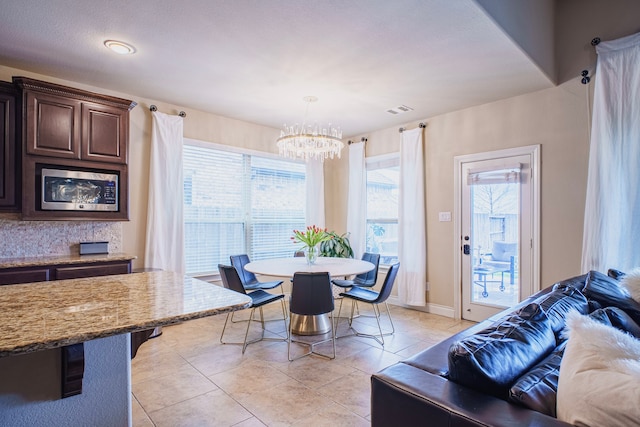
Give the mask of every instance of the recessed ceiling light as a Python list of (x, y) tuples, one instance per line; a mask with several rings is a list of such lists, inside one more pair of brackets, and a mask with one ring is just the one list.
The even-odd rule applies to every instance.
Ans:
[(119, 54), (124, 55), (132, 54), (136, 52), (136, 50), (133, 46), (123, 42), (114, 40), (107, 40), (103, 43), (106, 47)]

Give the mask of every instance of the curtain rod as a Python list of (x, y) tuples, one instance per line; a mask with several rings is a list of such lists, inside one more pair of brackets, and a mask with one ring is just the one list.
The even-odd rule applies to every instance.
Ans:
[[(589, 75), (589, 70), (585, 69), (586, 70), (582, 70), (581, 75), (582, 78), (581, 81), (582, 84), (587, 84), (589, 83), (591, 79)], [(599, 44), (600, 44), (601, 40), (599, 37), (595, 37), (590, 42), (593, 47), (595, 47)]]
[[(363, 137), (362, 137), (360, 141), (361, 142), (365, 143), (367, 142), (367, 138)], [(350, 145), (354, 143), (356, 143), (356, 141), (348, 140), (348, 145)]]
[[(158, 110), (156, 106), (157, 105), (150, 105), (149, 110), (153, 112), (157, 111)], [(186, 116), (186, 113), (184, 111), (180, 111), (178, 115), (183, 118), (187, 117)]]
[[(418, 127), (422, 129), (426, 128), (426, 123), (422, 122), (420, 122), (418, 126)], [(407, 128), (401, 127), (397, 130), (401, 133), (408, 129), (405, 129)]]

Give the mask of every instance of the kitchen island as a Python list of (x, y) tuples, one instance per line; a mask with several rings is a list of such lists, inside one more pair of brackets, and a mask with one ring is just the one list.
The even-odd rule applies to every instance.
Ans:
[[(248, 307), (251, 302), (250, 298), (209, 283), (174, 273), (173, 272), (151, 272), (0, 286), (0, 374), (4, 378), (0, 385), (0, 425), (131, 425), (130, 371), (130, 350), (129, 333)], [(78, 345), (82, 347), (81, 375), (82, 393), (65, 399), (60, 398), (60, 377), (66, 375), (59, 362), (65, 357), (64, 350)], [(78, 365), (70, 365), (73, 375), (77, 375)], [(71, 361), (78, 355), (71, 354)]]

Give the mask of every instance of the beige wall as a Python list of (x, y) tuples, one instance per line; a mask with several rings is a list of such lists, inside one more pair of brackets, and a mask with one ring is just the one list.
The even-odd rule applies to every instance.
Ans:
[[(585, 86), (580, 83), (580, 70), (589, 69), (593, 79), (597, 54), (589, 42), (595, 37), (610, 40), (640, 31), (637, 18), (640, 14), (640, 2), (636, 0), (563, 0), (555, 2), (555, 60), (561, 84), (557, 87), (422, 120), (428, 124), (425, 133), (427, 228), (427, 279), (431, 285), (427, 297), (428, 303), (453, 308), (454, 293), (458, 287), (453, 282), (453, 254), (460, 243), (452, 222), (438, 222), (438, 212), (454, 210), (453, 166), (454, 156), (536, 144), (541, 144), (541, 286), (545, 287), (561, 279), (580, 273), (581, 246), (589, 146), (588, 135), (590, 123), (589, 106), (592, 101), (593, 84)], [(341, 161), (328, 164), (325, 172), (326, 188), (330, 189), (333, 205), (327, 211), (328, 228), (345, 229), (348, 170), (348, 151)], [(367, 137), (366, 157), (398, 151), (400, 138), (398, 127), (348, 137), (354, 141)], [(410, 128), (417, 127), (417, 121), (403, 126)], [(485, 7), (493, 2), (482, 0)]]
[(555, 52), (558, 71), (558, 82), (563, 83), (578, 76), (582, 70), (588, 69), (593, 77), (597, 55), (590, 43), (593, 38), (598, 37), (603, 41), (612, 40), (640, 32), (640, 0), (557, 0), (556, 5), (556, 44)]
[[(459, 247), (459, 238), (451, 222), (438, 222), (438, 211), (454, 211), (454, 156), (537, 144), (541, 144), (541, 285), (545, 287), (561, 279), (580, 273), (580, 264), (584, 203), (588, 157), (588, 88), (575, 79), (562, 86), (426, 119), (427, 126), (424, 131), (426, 167), (427, 209), (427, 271), (430, 288), (427, 302), (452, 308), (456, 287), (453, 282), (454, 270), (454, 250)], [(398, 151), (400, 138), (398, 127), (361, 135), (367, 137), (366, 156)], [(337, 181), (345, 182), (347, 159), (343, 159), (329, 175), (341, 203), (346, 203), (346, 191)], [(330, 226), (341, 224), (340, 215), (331, 218)], [(416, 122), (407, 124), (407, 128), (417, 127)]]
[[(162, 113), (176, 114), (183, 109), (187, 114), (184, 124), (184, 137), (273, 153), (278, 153), (274, 142), (279, 135), (279, 130), (223, 117), (158, 101), (141, 98), (134, 95), (102, 89), (74, 82), (41, 75), (22, 70), (0, 66), (0, 80), (11, 81), (12, 76), (25, 76), (133, 100), (139, 104), (130, 113), (129, 185), (130, 209), (130, 221), (122, 223), (122, 241), (118, 248), (124, 252), (139, 257), (134, 262), (134, 268), (144, 267), (145, 228), (146, 226), (149, 159), (151, 136), (151, 115), (148, 105), (155, 104)], [(36, 222), (17, 221), (16, 216), (12, 214), (1, 214), (0, 220), (13, 223), (21, 229), (30, 229), (36, 226)]]

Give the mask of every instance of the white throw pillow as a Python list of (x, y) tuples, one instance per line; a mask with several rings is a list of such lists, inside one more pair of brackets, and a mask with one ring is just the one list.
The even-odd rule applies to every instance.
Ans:
[(577, 312), (572, 312), (567, 315), (568, 341), (562, 360), (559, 375), (557, 395), (557, 419), (579, 426), (599, 427), (604, 426), (640, 426), (640, 340), (617, 329), (600, 323)]
[(621, 280), (620, 285), (627, 289), (631, 297), (638, 302), (640, 302), (640, 268), (636, 268), (625, 274), (625, 275)]

